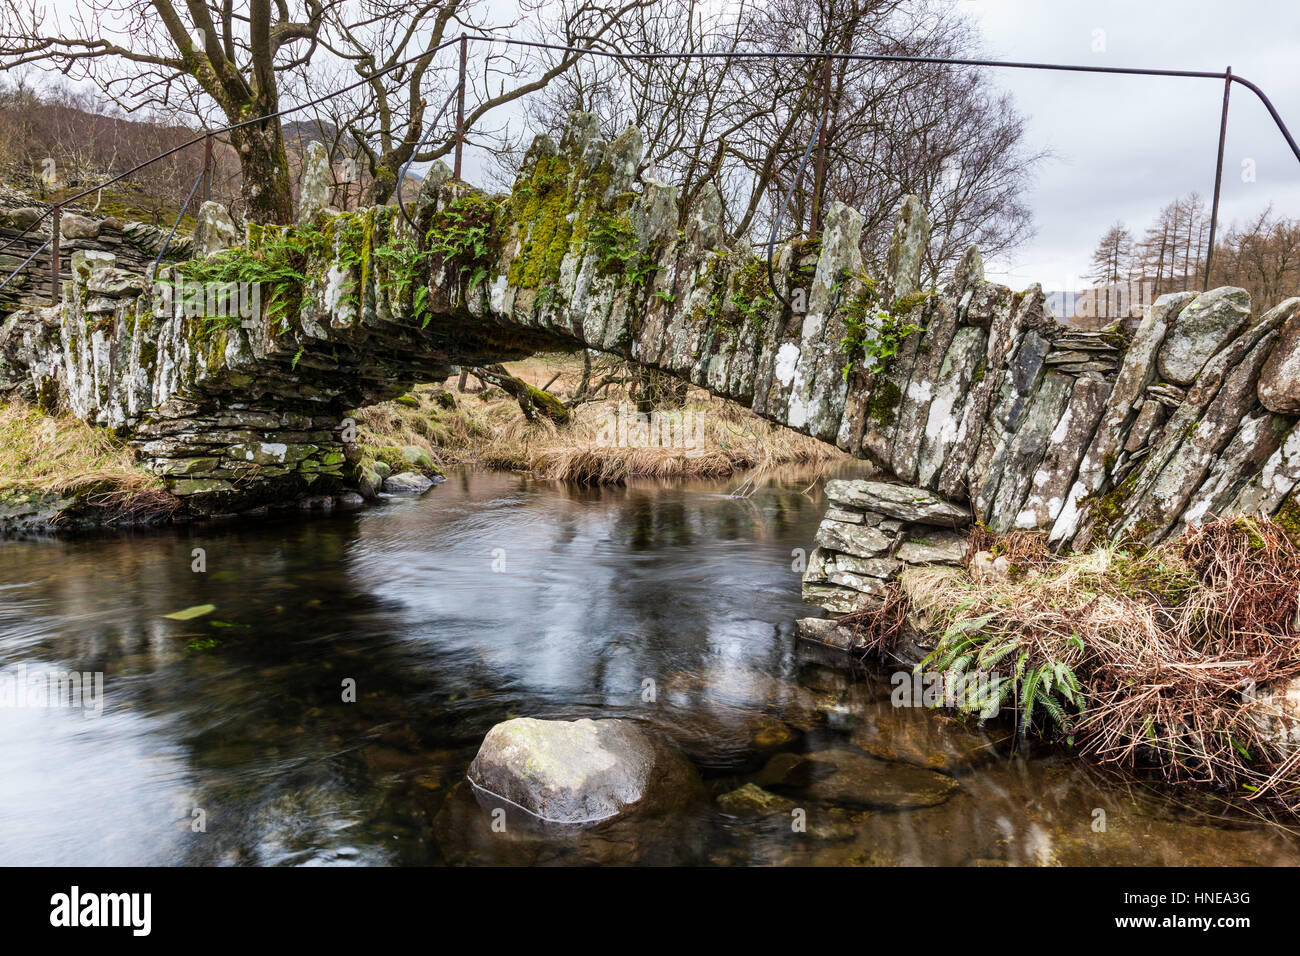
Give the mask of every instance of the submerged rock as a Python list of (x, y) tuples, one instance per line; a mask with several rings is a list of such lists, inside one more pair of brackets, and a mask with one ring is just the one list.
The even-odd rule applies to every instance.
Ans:
[(488, 733), (467, 774), (483, 806), (496, 806), (505, 801), (546, 824), (587, 825), (611, 819), (632, 810), (655, 811), (671, 806), (698, 782), (694, 769), (685, 758), (629, 721), (613, 719), (564, 721), (517, 718), (495, 725)]
[(779, 796), (763, 789), (752, 783), (748, 783), (737, 789), (723, 794), (717, 798), (718, 806), (725, 811), (731, 813), (788, 813), (796, 807), (795, 801)]
[(755, 766), (767, 755), (798, 740), (800, 732), (782, 720), (752, 708), (721, 703), (687, 706), (656, 706), (646, 713), (647, 722), (699, 765), (713, 769), (735, 769)]
[(506, 815), (484, 813), (483, 800), (470, 781), (462, 779), (447, 794), (433, 822), (433, 833), (442, 861), (454, 865), (509, 865), (514, 866), (565, 865), (611, 866), (616, 865), (699, 865), (701, 848), (709, 842), (709, 815), (695, 811), (694, 803), (703, 801), (703, 787), (697, 782), (682, 789), (676, 802), (659, 813), (628, 813), (591, 826), (540, 825), (526, 813), (508, 807)]
[(863, 649), (862, 639), (854, 633), (852, 628), (841, 626), (834, 619), (816, 618), (804, 618), (796, 621), (796, 633), (801, 640), (834, 648), (838, 650), (847, 651)]
[(875, 759), (845, 750), (828, 750), (805, 754), (782, 753), (775, 756), (754, 779), (755, 784), (773, 788), (795, 790), (811, 799), (882, 809), (909, 809), (935, 806), (947, 800), (959, 786), (953, 778), (927, 769)]
[(46, 530), (52, 528), (64, 512), (75, 504), (75, 498), (52, 492), (9, 488), (0, 490), (0, 533), (10, 534), (35, 530)]
[(877, 758), (949, 773), (961, 771), (997, 756), (997, 744), (1010, 736), (1010, 732), (999, 728), (989, 733), (967, 727), (960, 721), (934, 711), (921, 708), (892, 708), (879, 714), (852, 734), (852, 743)]

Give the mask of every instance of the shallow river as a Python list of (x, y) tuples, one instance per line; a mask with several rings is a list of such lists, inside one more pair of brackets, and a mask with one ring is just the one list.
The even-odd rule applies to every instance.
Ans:
[[(986, 735), (930, 711), (892, 707), (887, 678), (862, 679), (795, 644), (791, 622), (804, 614), (793, 550), (810, 546), (823, 506), (799, 480), (771, 481), (748, 498), (730, 498), (723, 482), (580, 490), (503, 474), (463, 470), (419, 500), (395, 500), (356, 514), (79, 539), (0, 542), (0, 864), (377, 864), (570, 862), (892, 864), (1300, 864), (1300, 841), (1275, 827), (1211, 817), (1181, 796), (1101, 773), (1059, 752), (1016, 753), (996, 727)], [(690, 756), (703, 777), (703, 794), (684, 811), (566, 834), (496, 833), (462, 781), (479, 743), (492, 724), (511, 717), (618, 716), (644, 721)], [(67, 672), (103, 673), (103, 698), (85, 694), (80, 707), (42, 705), (32, 690)], [(164, 616), (207, 603), (215, 609), (188, 621)], [(195, 549), (202, 549), (207, 571), (195, 572)]]

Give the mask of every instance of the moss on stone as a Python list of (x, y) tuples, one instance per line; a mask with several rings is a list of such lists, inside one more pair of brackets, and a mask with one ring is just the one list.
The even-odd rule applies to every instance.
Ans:
[(636, 246), (636, 236), (628, 215), (597, 213), (590, 220), (586, 243), (587, 247), (594, 255), (599, 273), (606, 276), (619, 276), (625, 274), (634, 265), (640, 254)]
[(935, 294), (931, 291), (919, 291), (897, 299), (891, 311), (895, 315), (901, 315), (906, 314), (922, 306)]
[(1300, 501), (1297, 497), (1297, 493), (1294, 489), (1283, 502), (1277, 513), (1273, 516), (1273, 520), (1284, 530), (1294, 543), (1300, 546)]
[(691, 314), (691, 320), (697, 323), (716, 321), (723, 318), (726, 302), (726, 291), (728, 283), (728, 262), (731, 255), (725, 250), (714, 250), (710, 255), (702, 270), (698, 274), (693, 285), (694, 290), (706, 289), (707, 293), (703, 302), (696, 305)]
[(59, 401), (59, 392), (55, 380), (51, 377), (44, 377), (37, 388), (36, 399), (36, 404), (46, 415), (53, 415), (57, 413)]
[(755, 256), (734, 272), (730, 302), (740, 320), (761, 334), (776, 300), (769, 285), (766, 264)]
[[(847, 382), (856, 361), (861, 361), (865, 369), (878, 375), (886, 372), (906, 339), (922, 330), (922, 326), (908, 321), (903, 317), (906, 313), (886, 310), (881, 305), (879, 288), (875, 280), (864, 274), (855, 275), (845, 271), (836, 284), (837, 290), (854, 280), (859, 284), (859, 291), (835, 310), (844, 330), (840, 345), (847, 361), (840, 371)], [(929, 298), (929, 292), (898, 301), (923, 301)]]
[[(1106, 493), (1089, 498), (1086, 505), (1090, 517), (1099, 535), (1106, 538), (1110, 538), (1115, 527), (1122, 518), (1126, 504), (1136, 486), (1139, 472), (1135, 470), (1126, 479)], [(1144, 536), (1137, 533), (1138, 538)]]
[(558, 155), (542, 155), (536, 160), (531, 177), (514, 191), (504, 208), (507, 223), (518, 231), (521, 247), (509, 266), (508, 279), (511, 284), (523, 288), (540, 288), (558, 279), (563, 260), (573, 242), (585, 236), (586, 225), (574, 207), (583, 170), (581, 162), (572, 168), (566, 158)]
[(885, 428), (895, 423), (897, 411), (901, 404), (903, 396), (901, 388), (894, 382), (886, 378), (881, 378), (875, 384), (868, 398), (867, 407), (868, 420), (880, 428)]
[[(434, 268), (441, 268), (445, 276), (460, 281), (462, 298), (488, 274), (488, 267), (498, 251), (502, 226), (501, 203), (495, 198), (476, 192), (469, 192), (458, 197), (435, 214), (425, 237), (425, 252)], [(398, 253), (402, 250), (395, 248), (385, 256), (393, 260), (393, 265), (403, 276), (403, 283), (413, 278), (411, 268), (415, 263), (406, 262)]]

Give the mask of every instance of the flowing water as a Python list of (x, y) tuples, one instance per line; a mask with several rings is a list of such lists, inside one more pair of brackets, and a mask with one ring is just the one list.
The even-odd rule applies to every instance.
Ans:
[[(1279, 828), (1214, 818), (1186, 808), (1186, 797), (1115, 779), (1057, 751), (1015, 752), (997, 727), (981, 733), (928, 710), (892, 707), (888, 677), (863, 678), (795, 642), (792, 621), (802, 615), (796, 549), (809, 548), (824, 505), (797, 479), (769, 481), (748, 498), (728, 498), (726, 483), (647, 484), (615, 489), (579, 489), (466, 469), (418, 500), (393, 500), (360, 513), (77, 539), (0, 542), (0, 864), (379, 864), (568, 862), (886, 864), (1300, 864), (1297, 840)], [(703, 775), (702, 794), (683, 811), (565, 833), (496, 832), (463, 781), (486, 730), (512, 716), (632, 718), (643, 722), (684, 750)], [(102, 699), (85, 693), (79, 706), (42, 706), (37, 690), (69, 672), (102, 675)], [(214, 609), (185, 621), (165, 617), (200, 604)]]

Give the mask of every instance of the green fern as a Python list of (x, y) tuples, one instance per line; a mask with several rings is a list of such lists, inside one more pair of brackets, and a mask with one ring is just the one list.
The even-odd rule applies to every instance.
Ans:
[[(1022, 735), (1034, 727), (1036, 716), (1043, 715), (1064, 734), (1071, 735), (1077, 716), (1084, 711), (1084, 692), (1070, 665), (1060, 660), (1035, 661), (1031, 659), (1032, 649), (1021, 635), (1000, 630), (993, 625), (999, 616), (996, 612), (966, 617), (969, 606), (960, 606), (952, 612), (952, 621), (939, 638), (933, 651), (917, 666), (916, 671), (937, 671), (943, 675), (944, 686), (951, 691), (951, 698), (961, 712), (976, 715), (982, 720), (992, 718), (1012, 697), (1018, 714), (1017, 727)], [(1010, 676), (992, 675), (996, 667), (1014, 658)]]

